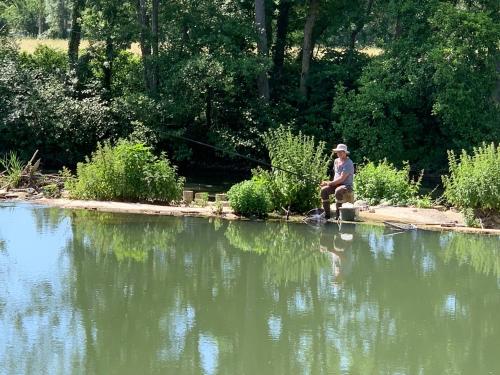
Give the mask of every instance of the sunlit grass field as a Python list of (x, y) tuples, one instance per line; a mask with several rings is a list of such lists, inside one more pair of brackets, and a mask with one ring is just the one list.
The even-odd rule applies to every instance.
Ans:
[[(68, 45), (68, 40), (60, 39), (46, 39), (26, 38), (16, 40), (21, 50), (28, 53), (33, 53), (39, 45), (44, 45), (56, 49), (63, 51), (67, 51)], [(374, 47), (366, 47), (359, 50), (371, 57), (380, 55), (382, 53), (382, 49)], [(136, 54), (140, 54), (140, 49), (138, 43), (133, 43), (130, 49), (130, 51)], [(82, 40), (80, 48), (86, 49), (90, 44), (88, 40)], [(322, 53), (320, 49), (316, 55), (316, 56), (320, 55), (321, 57)]]
[[(17, 39), (16, 42), (19, 46), (21, 51), (29, 53), (33, 53), (38, 46), (45, 45), (52, 48), (62, 51), (67, 51), (68, 47), (68, 40), (62, 39), (46, 39), (26, 38), (21, 39)], [(140, 54), (140, 49), (138, 44), (134, 43), (131, 47), (130, 50), (134, 53)], [(83, 49), (87, 48), (90, 44), (88, 40), (82, 40), (80, 46)]]

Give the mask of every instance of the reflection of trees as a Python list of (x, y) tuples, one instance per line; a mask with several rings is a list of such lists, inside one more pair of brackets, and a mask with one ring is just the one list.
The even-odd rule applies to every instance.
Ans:
[(449, 233), (444, 239), (444, 258), (447, 263), (455, 259), (461, 265), (465, 264), (470, 265), (478, 272), (487, 275), (491, 274), (500, 277), (500, 236), (468, 235), (457, 233)]
[(35, 226), (38, 232), (41, 233), (48, 231), (53, 231), (57, 229), (60, 225), (63, 219), (69, 216), (70, 211), (58, 208), (52, 207), (44, 207), (36, 206), (31, 209), (31, 213), (35, 222)]
[[(67, 227), (62, 223), (65, 215), (61, 210), (23, 204), (15, 204), (6, 211), (0, 210), (0, 223), (7, 217), (10, 222), (10, 228), (19, 225), (23, 231), (7, 231), (1, 233), (8, 242), (8, 250), (0, 254), (0, 336), (0, 373), (15, 374), (27, 374), (72, 373), (71, 366), (78, 364), (83, 352), (79, 348), (80, 340), (78, 326), (79, 315), (73, 311), (69, 301), (70, 292), (67, 288), (67, 265), (55, 246), (65, 242), (61, 234)], [(33, 253), (47, 255), (48, 260), (37, 263), (42, 257), (29, 257)], [(46, 248), (47, 244), (53, 245), (55, 248)], [(74, 363), (64, 360), (70, 357)]]
[(80, 211), (72, 211), (73, 242), (83, 242), (86, 248), (90, 248), (104, 256), (114, 254), (119, 261), (130, 259), (137, 261), (145, 261), (151, 251), (168, 248), (175, 241), (175, 237), (182, 229), (182, 221), (176, 221), (169, 225), (163, 225), (162, 218), (154, 217), (149, 218), (146, 222), (138, 221), (136, 216), (98, 212)]
[[(18, 331), (17, 348), (28, 348), (30, 335), (37, 335), (44, 348), (27, 354), (59, 359), (63, 373), (147, 374), (174, 373), (266, 374), (321, 373), (494, 373), (500, 366), (496, 350), (500, 334), (498, 286), (494, 275), (480, 272), (481, 267), (457, 266), (457, 262), (448, 261), (447, 236), (425, 232), (404, 233), (392, 236), (360, 226), (342, 227), (341, 232), (353, 233), (353, 241), (342, 240), (336, 226), (327, 225), (315, 231), (302, 225), (238, 222), (189, 218), (146, 217), (75, 211), (70, 217), (73, 236), (62, 254), (68, 271), (61, 272), (61, 284), (70, 285), (56, 293), (42, 280), (32, 280), (32, 295), (22, 308), (10, 309), (23, 319), (38, 316), (51, 320), (40, 332), (32, 333), (25, 327)], [(319, 251), (319, 245), (344, 248), (351, 255), (352, 271), (340, 285), (333, 283), (329, 258)], [(57, 338), (50, 336), (57, 329), (65, 345), (58, 346)], [(42, 359), (29, 357), (26, 361), (45, 363)], [(68, 222), (61, 221), (60, 229)]]
[[(499, 307), (498, 288), (494, 278), (488, 278), (476, 273), (472, 268), (458, 269), (443, 262), (439, 254), (440, 237), (434, 233), (424, 232), (411, 232), (390, 236), (381, 233), (375, 235), (368, 233), (363, 236), (365, 242), (357, 242), (355, 269), (352, 273), (356, 275), (346, 281), (340, 300), (337, 328), (344, 326), (349, 336), (344, 343), (351, 347), (351, 353), (358, 353), (357, 366), (373, 364), (373, 370), (359, 372), (384, 373), (392, 371), (386, 364), (407, 369), (403, 373), (418, 373), (430, 368), (437, 373), (445, 373), (453, 363), (459, 373), (464, 372), (485, 373), (500, 366), (500, 362), (491, 347), (491, 340), (500, 334), (496, 316)], [(372, 351), (362, 347), (363, 337), (368, 340)], [(383, 252), (382, 248), (392, 247), (391, 252)], [(385, 359), (377, 363), (376, 358)], [(348, 321), (345, 316), (352, 317)]]
[[(317, 291), (313, 296), (304, 285), (297, 289), (281, 285), (277, 297), (271, 292), (272, 288), (264, 283), (263, 259), (248, 252), (240, 252), (228, 247), (224, 234), (229, 226), (227, 222), (213, 224), (219, 227), (216, 232), (213, 225), (205, 220), (171, 218), (158, 223), (159, 228), (182, 222), (184, 230), (175, 236), (175, 246), (159, 249), (149, 248), (149, 255), (141, 262), (120, 262), (117, 257), (96, 256), (103, 252), (90, 245), (85, 236), (76, 233), (69, 252), (75, 272), (74, 282), (75, 298), (74, 303), (81, 313), (86, 339), (86, 371), (97, 373), (141, 373), (147, 368), (149, 373), (164, 373), (169, 371), (199, 373), (213, 362), (220, 373), (267, 373), (280, 373), (310, 368), (309, 362), (320, 366), (319, 354), (326, 356), (327, 346), (310, 348), (308, 343), (316, 337), (308, 334), (295, 344), (285, 345), (283, 340), (294, 340), (302, 331), (301, 325), (296, 325), (292, 316), (281, 319), (283, 330), (279, 345), (269, 341), (269, 316), (295, 308), (289, 305), (303, 296), (311, 299), (306, 306), (297, 306), (303, 313), (312, 310), (311, 300), (317, 300)], [(133, 222), (121, 226), (121, 231), (132, 232)], [(286, 353), (288, 360), (276, 363), (275, 359)], [(82, 231), (79, 221), (74, 221), (74, 232)], [(295, 351), (303, 353), (303, 357), (292, 359)], [(317, 327), (314, 335), (324, 335)], [(98, 229), (90, 225), (87, 230)]]
[(161, 218), (88, 212), (81, 211), (74, 214), (72, 220), (73, 237), (69, 245), (68, 253), (72, 261), (75, 273), (73, 281), (74, 296), (73, 304), (81, 313), (86, 345), (85, 373), (128, 374), (149, 372), (148, 367), (155, 363), (158, 350), (168, 338), (160, 334), (163, 315), (183, 316), (188, 306), (174, 303), (176, 288), (172, 286), (167, 287), (172, 270), (165, 268), (167, 258), (172, 256), (172, 246), (176, 236), (182, 230), (182, 221), (177, 220), (166, 222)]
[[(140, 246), (149, 253), (141, 262), (120, 262), (118, 257), (96, 257), (104, 248), (127, 241), (112, 242), (114, 237), (135, 233), (132, 222), (119, 224), (110, 240), (88, 242), (88, 236), (75, 235), (73, 245), (76, 299), (85, 329), (87, 370), (91, 372), (124, 373), (145, 372), (158, 373), (171, 371), (197, 373), (211, 366), (220, 373), (326, 373), (330, 372), (389, 373), (397, 369), (403, 373), (435, 372), (444, 374), (454, 364), (456, 372), (488, 372), (499, 363), (491, 341), (498, 335), (498, 288), (491, 278), (477, 274), (473, 269), (458, 270), (445, 263), (439, 253), (440, 237), (434, 233), (406, 233), (386, 237), (382, 229), (374, 232), (357, 226), (351, 249), (353, 266), (351, 274), (338, 289), (332, 284), (328, 259), (318, 249), (324, 235), (333, 244), (338, 230), (329, 226), (315, 232), (304, 226), (268, 223), (226, 222), (191, 219), (170, 219), (139, 224), (150, 228), (147, 236), (155, 240)], [(175, 231), (169, 246), (157, 246), (161, 231), (182, 224), (183, 231)], [(88, 225), (88, 231), (95, 230), (97, 225)]]
[(306, 282), (318, 273), (320, 269), (328, 265), (328, 257), (320, 252), (320, 237), (318, 233), (313, 231), (300, 231), (297, 225), (285, 223), (259, 223), (231, 222), (228, 226), (225, 235), (231, 245), (241, 250), (262, 254), (264, 258), (264, 269), (268, 280), (278, 283), (283, 282)]

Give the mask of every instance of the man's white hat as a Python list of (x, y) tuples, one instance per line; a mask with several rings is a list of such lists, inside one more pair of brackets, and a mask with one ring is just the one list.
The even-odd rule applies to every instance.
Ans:
[(347, 153), (348, 155), (349, 153), (349, 152), (346, 145), (344, 144), (338, 144), (336, 148), (333, 149), (334, 152), (343, 151)]

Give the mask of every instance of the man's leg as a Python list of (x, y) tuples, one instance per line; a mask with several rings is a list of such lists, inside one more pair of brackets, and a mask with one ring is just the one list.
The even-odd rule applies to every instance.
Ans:
[(329, 219), (331, 214), (330, 210), (330, 206), (329, 195), (333, 193), (336, 190), (332, 187), (328, 186), (325, 186), (321, 188), (321, 197), (323, 208), (325, 212), (325, 219)]
[(340, 185), (335, 189), (336, 209), (336, 219), (337, 221), (340, 217), (340, 209), (345, 200), (344, 199), (345, 196), (348, 191), (345, 185)]

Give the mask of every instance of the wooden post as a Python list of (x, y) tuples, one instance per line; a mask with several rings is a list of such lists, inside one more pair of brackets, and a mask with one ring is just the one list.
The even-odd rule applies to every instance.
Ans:
[(183, 192), (183, 202), (187, 204), (190, 204), (193, 200), (194, 196), (194, 192), (193, 191), (185, 190)]
[(215, 194), (215, 201), (218, 202), (224, 202), (228, 200), (227, 198), (227, 194)]

